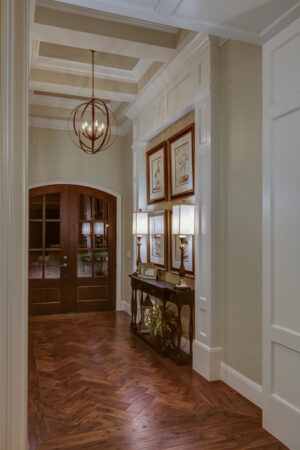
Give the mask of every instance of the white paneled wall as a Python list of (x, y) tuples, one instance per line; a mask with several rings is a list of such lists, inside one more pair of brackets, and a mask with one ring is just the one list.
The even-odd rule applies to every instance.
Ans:
[[(209, 380), (220, 379), (221, 340), (220, 331), (220, 302), (219, 287), (220, 259), (218, 242), (220, 234), (218, 217), (216, 212), (220, 210), (218, 177), (220, 162), (218, 135), (218, 101), (219, 93), (218, 70), (219, 50), (216, 39), (198, 34), (185, 50), (173, 60), (157, 82), (129, 109), (129, 116), (133, 120), (134, 184), (136, 190), (134, 196), (136, 208), (147, 208), (145, 160), (146, 143), (153, 137), (190, 111), (195, 109), (195, 133), (196, 137), (195, 154), (195, 197), (197, 209), (196, 218), (195, 256), (195, 325), (194, 356), (194, 369)], [(211, 131), (215, 127), (213, 137)]]
[(264, 134), (263, 155), (264, 159), (263, 214), (264, 227), (263, 234), (263, 407), (263, 426), (293, 450), (300, 450), (300, 303), (299, 299), (300, 281), (300, 153), (300, 18), (266, 44), (263, 50), (264, 86)]

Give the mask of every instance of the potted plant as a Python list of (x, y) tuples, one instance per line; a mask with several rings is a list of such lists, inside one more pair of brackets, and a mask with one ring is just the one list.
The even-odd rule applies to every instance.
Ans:
[(166, 355), (169, 351), (175, 347), (175, 339), (177, 327), (177, 319), (173, 311), (167, 306), (164, 311), (162, 306), (155, 304), (149, 311), (148, 317), (147, 319), (149, 327), (149, 331), (151, 335), (155, 337), (157, 341), (157, 345), (161, 348), (163, 354)]

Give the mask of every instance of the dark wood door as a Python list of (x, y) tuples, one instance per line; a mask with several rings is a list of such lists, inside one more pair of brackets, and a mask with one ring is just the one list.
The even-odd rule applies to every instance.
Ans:
[(32, 315), (115, 309), (116, 285), (116, 198), (99, 190), (80, 186), (66, 185), (53, 185), (44, 187), (30, 189), (29, 212), (29, 314)]

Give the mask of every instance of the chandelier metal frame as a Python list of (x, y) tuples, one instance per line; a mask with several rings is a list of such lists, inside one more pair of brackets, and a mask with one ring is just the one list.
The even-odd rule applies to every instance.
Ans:
[[(80, 104), (74, 108), (69, 117), (68, 122), (68, 128), (72, 142), (79, 148), (88, 154), (94, 154), (109, 148), (113, 143), (117, 134), (117, 120), (114, 114), (104, 101), (95, 98), (95, 81), (94, 77), (95, 55), (95, 51), (91, 49), (92, 57), (92, 96), (89, 100)], [(97, 112), (103, 114), (104, 120), (101, 124), (95, 119)], [(115, 122), (116, 129), (114, 135), (112, 135), (112, 122)], [(92, 120), (90, 124), (90, 114)], [(87, 116), (89, 112), (89, 118)]]

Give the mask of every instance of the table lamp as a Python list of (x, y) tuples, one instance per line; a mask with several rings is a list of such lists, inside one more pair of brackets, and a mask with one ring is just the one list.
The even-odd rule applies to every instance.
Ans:
[(140, 251), (141, 245), (141, 240), (143, 235), (147, 235), (148, 233), (148, 213), (146, 212), (142, 212), (140, 209), (139, 212), (134, 212), (133, 215), (133, 235), (136, 235), (137, 238), (138, 254), (136, 263), (137, 267), (137, 271), (141, 261)]
[(189, 287), (186, 283), (184, 279), (185, 275), (184, 256), (184, 252), (187, 241), (186, 239), (188, 235), (194, 235), (195, 231), (194, 210), (194, 205), (181, 204), (183, 205), (173, 205), (172, 222), (172, 234), (179, 237), (180, 242), (181, 262), (179, 271), (179, 275), (180, 279), (178, 285), (177, 283), (176, 288), (185, 289)]

